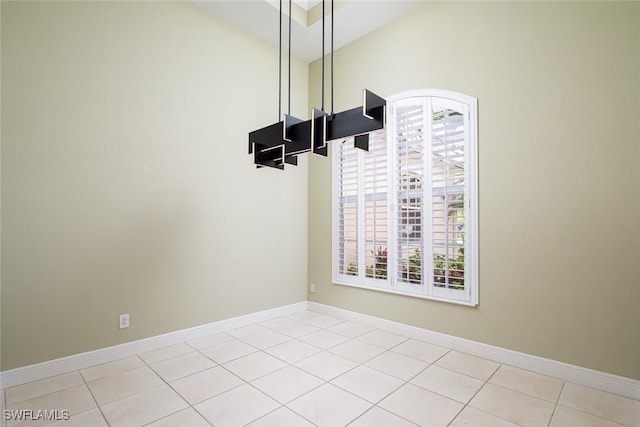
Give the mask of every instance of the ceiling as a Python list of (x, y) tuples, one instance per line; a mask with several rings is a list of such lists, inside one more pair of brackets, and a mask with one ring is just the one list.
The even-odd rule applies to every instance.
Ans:
[[(334, 48), (337, 49), (392, 21), (419, 6), (423, 0), (347, 0), (335, 3), (334, 24)], [(249, 33), (277, 47), (279, 38), (279, 0), (215, 0), (205, 1), (193, 0), (194, 4), (219, 17), (232, 25)], [(306, 62), (312, 62), (322, 56), (322, 7), (321, 0), (293, 0), (292, 11), (292, 55)], [(283, 55), (287, 53), (288, 27), (288, 15), (289, 1), (283, 0)], [(327, 1), (325, 7), (327, 17), (325, 33), (325, 52), (329, 53), (330, 45), (331, 2)]]

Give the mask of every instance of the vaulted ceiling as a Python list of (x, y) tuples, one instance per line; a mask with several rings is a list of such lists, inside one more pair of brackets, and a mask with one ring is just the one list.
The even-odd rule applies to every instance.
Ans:
[[(419, 6), (423, 2), (418, 0), (348, 0), (335, 2), (334, 23), (334, 48), (337, 49), (392, 21)], [(229, 23), (278, 47), (279, 40), (280, 0), (258, 0), (200, 1), (194, 0), (193, 3), (207, 11), (218, 16)], [(321, 57), (322, 53), (322, 0), (293, 0), (292, 9), (292, 55), (306, 62), (311, 62)], [(331, 9), (331, 1), (325, 1), (325, 52), (328, 53), (330, 47)], [(283, 51), (288, 51), (287, 42), (289, 0), (282, 0), (283, 18)]]

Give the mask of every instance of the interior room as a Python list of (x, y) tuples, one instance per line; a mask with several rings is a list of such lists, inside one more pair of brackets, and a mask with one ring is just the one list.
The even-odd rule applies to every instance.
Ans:
[[(640, 40), (640, 2), (492, 2), (313, 0), (98, 2), (1, 0), (1, 153), (0, 426), (463, 426), (640, 426)], [(355, 111), (366, 123), (372, 108), (367, 93), (381, 97), (384, 128), (335, 137), (342, 112)], [(291, 155), (288, 137), (292, 117), (311, 128), (309, 148)], [(250, 134), (273, 124), (281, 133), (267, 149)]]

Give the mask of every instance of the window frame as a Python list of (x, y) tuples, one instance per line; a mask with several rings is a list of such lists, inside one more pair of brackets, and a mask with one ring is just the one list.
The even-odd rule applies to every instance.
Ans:
[[(387, 279), (366, 278), (366, 266), (363, 259), (366, 243), (363, 220), (364, 216), (364, 193), (361, 188), (365, 173), (362, 159), (366, 154), (359, 155), (358, 168), (358, 180), (356, 237), (358, 252), (358, 272), (356, 276), (339, 273), (338, 247), (339, 243), (339, 206), (338, 199), (339, 145), (337, 140), (332, 145), (332, 279), (334, 284), (373, 290), (419, 298), (472, 306), (477, 306), (479, 302), (478, 263), (478, 132), (477, 99), (457, 92), (439, 89), (420, 89), (400, 93), (387, 97), (387, 114), (388, 122), (386, 127), (387, 149), (387, 209), (388, 227)], [(395, 133), (395, 122), (393, 113), (398, 106), (409, 103), (417, 98), (429, 109), (435, 99), (439, 105), (446, 108), (462, 106), (464, 116), (464, 130), (466, 135), (464, 153), (465, 180), (464, 185), (464, 274), (464, 290), (443, 289), (433, 285), (433, 279), (425, 279), (421, 285), (400, 282), (397, 278), (396, 248), (398, 244), (397, 230), (399, 222), (396, 206), (398, 181), (394, 165), (397, 161), (396, 144), (392, 137)], [(424, 173), (422, 201), (423, 199), (422, 222), (423, 248), (433, 247), (426, 239), (432, 239), (432, 203), (431, 174)], [(431, 159), (431, 118), (427, 118), (428, 129), (425, 142), (430, 146), (424, 150), (424, 163), (429, 167)], [(423, 253), (422, 272), (433, 272), (433, 257)], [(412, 290), (421, 290), (420, 294)]]

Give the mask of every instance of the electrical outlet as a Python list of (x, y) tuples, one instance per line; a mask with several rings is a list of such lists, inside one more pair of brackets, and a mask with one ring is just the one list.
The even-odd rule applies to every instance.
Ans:
[(316, 291), (316, 288), (314, 283), (311, 283), (309, 286), (310, 292), (312, 292), (312, 293)]
[(129, 326), (129, 314), (121, 314), (119, 317), (119, 328), (121, 329), (128, 328)]

